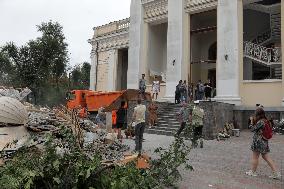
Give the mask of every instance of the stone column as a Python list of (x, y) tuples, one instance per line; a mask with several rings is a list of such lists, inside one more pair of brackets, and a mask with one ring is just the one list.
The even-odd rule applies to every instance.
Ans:
[[(93, 51), (94, 47), (93, 48), (91, 52), (91, 63), (90, 78), (90, 90), (96, 90), (96, 81), (97, 83), (96, 79), (97, 75), (96, 77), (97, 72), (96, 74), (97, 62), (97, 58), (95, 50), (94, 49)], [(95, 45), (93, 43), (92, 45), (93, 47)]]
[(108, 85), (107, 87), (108, 91), (115, 91), (116, 89), (116, 78), (117, 72), (116, 70), (118, 58), (118, 50), (114, 49), (112, 50), (110, 50), (109, 58), (108, 63)]
[(284, 0), (281, 0), (281, 42), (282, 58), (282, 95), (283, 97), (282, 102), (282, 106), (284, 106)]
[(164, 100), (170, 101), (174, 101), (175, 90), (176, 84), (177, 86), (179, 80), (187, 80), (188, 76), (188, 69), (189, 61), (188, 54), (190, 53), (188, 49), (189, 45), (189, 39), (188, 35), (190, 31), (189, 30), (189, 15), (185, 12), (185, 8), (186, 0), (168, 0), (168, 19), (167, 50), (167, 62), (166, 85), (166, 92)]
[(217, 63), (216, 67), (217, 87), (217, 96), (215, 100), (228, 103), (237, 105), (241, 105), (240, 90), (240, 83), (242, 79), (241, 77), (242, 75), (240, 72), (243, 65), (243, 0), (218, 0), (217, 15), (217, 37), (218, 41), (217, 48)]
[(127, 77), (128, 79), (127, 84), (127, 88), (137, 89), (138, 87), (139, 78), (140, 78), (142, 73), (145, 73), (145, 69), (143, 69), (145, 64), (145, 56), (146, 44), (145, 33), (144, 12), (143, 7), (141, 3), (141, 0), (132, 0), (131, 3), (130, 15), (131, 15), (130, 23), (129, 36), (130, 40), (129, 49), (129, 58), (128, 73)]

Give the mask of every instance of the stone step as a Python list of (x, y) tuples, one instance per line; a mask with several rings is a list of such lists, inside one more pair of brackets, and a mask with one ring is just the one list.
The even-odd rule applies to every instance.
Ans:
[(181, 125), (178, 123), (159, 123), (158, 121), (158, 126), (166, 127), (170, 127), (168, 128), (173, 127), (178, 127)]
[(171, 127), (172, 126), (178, 126), (181, 124), (178, 122), (173, 122), (167, 121), (169, 122), (157, 122), (158, 126), (162, 125), (165, 126)]
[(158, 120), (170, 120), (177, 121), (177, 116), (173, 116), (161, 115), (162, 116), (158, 116)]
[(158, 122), (161, 123), (167, 123), (167, 125), (170, 121), (171, 124), (180, 124), (180, 122), (175, 119), (175, 120), (168, 121), (170, 120), (166, 119), (160, 119), (162, 118), (158, 119)]
[(172, 131), (177, 131), (179, 129), (179, 125), (178, 127), (170, 127), (158, 126), (154, 126), (156, 127), (148, 128), (148, 130), (157, 130)]
[(158, 114), (169, 114), (173, 115), (178, 113), (180, 111), (169, 110), (171, 111), (162, 111), (156, 113)]
[(152, 134), (161, 135), (172, 136), (176, 133), (171, 132), (171, 131), (157, 130), (145, 130), (145, 133)]

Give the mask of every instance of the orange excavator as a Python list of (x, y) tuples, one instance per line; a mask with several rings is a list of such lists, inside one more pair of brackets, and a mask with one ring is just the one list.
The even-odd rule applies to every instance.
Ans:
[[(139, 90), (131, 89), (127, 89), (127, 90), (111, 92), (94, 91), (90, 90), (74, 90), (70, 92), (67, 93), (67, 108), (71, 110), (74, 109), (78, 109), (79, 111), (79, 116), (82, 117), (86, 117), (88, 112), (91, 114), (96, 114), (101, 107), (103, 107), (105, 111), (110, 112), (119, 108), (121, 100), (122, 101), (134, 101), (141, 97)], [(151, 101), (151, 96), (149, 93), (145, 93), (145, 100), (150, 101)]]

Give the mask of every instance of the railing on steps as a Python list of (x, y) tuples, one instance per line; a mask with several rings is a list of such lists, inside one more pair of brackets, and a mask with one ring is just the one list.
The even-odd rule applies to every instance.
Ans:
[(281, 59), (281, 48), (267, 48), (263, 46), (250, 42), (245, 41), (244, 44), (244, 57), (246, 57), (258, 62), (264, 64), (268, 66), (276, 64), (282, 64)]

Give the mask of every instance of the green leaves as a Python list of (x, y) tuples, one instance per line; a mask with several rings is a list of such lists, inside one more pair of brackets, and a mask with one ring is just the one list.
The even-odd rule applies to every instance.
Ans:
[[(136, 161), (122, 166), (115, 165), (109, 166), (102, 165), (100, 153), (95, 154), (92, 158), (86, 154), (91, 150), (87, 147), (80, 149), (75, 144), (76, 139), (69, 128), (64, 127), (60, 131), (61, 140), (48, 133), (45, 137), (44, 151), (36, 148), (31, 148), (25, 147), (19, 150), (11, 161), (7, 162), (3, 167), (0, 167), (0, 188), (7, 188), (16, 189), (20, 188), (35, 189), (51, 189), (71, 188), (78, 189), (82, 188), (111, 189), (158, 189), (173, 186), (182, 178), (179, 171), (181, 166), (185, 165), (185, 169), (192, 170), (191, 166), (187, 164), (188, 160), (187, 158), (190, 151), (190, 148), (182, 138), (176, 138), (174, 142), (169, 148), (165, 149), (159, 148), (155, 150), (157, 154), (157, 159), (152, 160), (150, 169), (144, 170), (136, 169)], [(58, 148), (62, 149), (64, 153), (58, 154)]]
[(90, 84), (89, 82), (90, 80), (90, 74), (91, 66), (88, 62), (84, 62), (83, 65), (79, 65), (75, 66), (71, 72), (72, 89), (88, 89)]
[[(28, 42), (22, 46), (17, 46), (13, 43), (8, 43), (0, 48), (0, 81), (1, 85), (5, 85), (17, 87), (28, 87), (33, 91), (34, 97), (34, 103), (38, 103), (39, 100), (43, 105), (46, 105), (46, 97), (59, 94), (63, 100), (66, 92), (60, 93), (58, 89), (63, 80), (65, 87), (68, 85), (67, 73), (67, 68), (69, 59), (68, 54), (68, 45), (65, 41), (65, 37), (63, 33), (63, 28), (59, 23), (50, 21), (37, 26), (38, 30), (41, 34), (41, 36)], [(45, 96), (49, 88), (54, 88), (54, 86), (58, 87), (54, 94), (49, 94)], [(59, 99), (53, 99), (57, 104)]]

